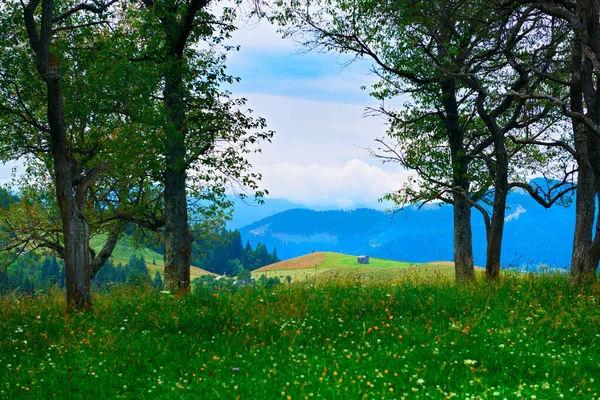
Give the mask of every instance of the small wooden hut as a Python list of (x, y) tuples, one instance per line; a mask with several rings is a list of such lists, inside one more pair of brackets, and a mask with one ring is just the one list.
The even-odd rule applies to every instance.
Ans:
[(369, 264), (369, 256), (365, 255), (361, 255), (363, 256), (358, 256), (358, 263), (361, 264)]

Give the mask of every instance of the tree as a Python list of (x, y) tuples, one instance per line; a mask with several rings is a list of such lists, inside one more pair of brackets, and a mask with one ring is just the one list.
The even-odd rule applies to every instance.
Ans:
[(93, 283), (101, 287), (105, 286), (112, 283), (113, 284), (120, 283), (119, 280), (118, 271), (113, 262), (109, 259), (93, 279)]
[(245, 269), (241, 269), (239, 273), (237, 275), (237, 279), (244, 282), (249, 282), (251, 279), (251, 272)]
[(568, 99), (559, 98), (543, 92), (523, 93), (524, 97), (547, 102), (555, 106), (572, 122), (572, 146), (563, 141), (554, 141), (554, 145), (560, 145), (572, 153), (577, 162), (578, 167), (576, 205), (576, 219), (571, 270), (572, 284), (578, 285), (586, 281), (595, 280), (600, 258), (600, 226), (597, 221), (594, 234), (595, 204), (599, 189), (600, 163), (600, 93), (596, 77), (599, 72), (600, 48), (600, 12), (597, 2), (590, 0), (568, 0), (560, 2), (549, 0), (517, 0), (517, 4), (532, 5), (556, 20), (564, 21), (566, 26), (561, 28), (568, 32), (571, 42), (566, 48), (570, 50), (569, 59), (565, 60), (566, 68), (551, 74), (536, 70), (537, 74), (565, 87), (569, 93)]
[(236, 229), (236, 230), (230, 233), (231, 241), (231, 245), (230, 258), (235, 259), (237, 259), (241, 261), (242, 257), (242, 253), (243, 249), (241, 236), (240, 232)]
[[(91, 87), (97, 92), (85, 98), (92, 101), (79, 101), (76, 88), (87, 79), (89, 83), (95, 79), (97, 70), (84, 73), (98, 58), (91, 57), (88, 49), (94, 49), (94, 44), (107, 38), (101, 27), (108, 23), (110, 6), (117, 0), (76, 3), (70, 1), (57, 3), (52, 0), (32, 0), (19, 4), (15, 2), (5, 3), (2, 13), (0, 41), (3, 53), (11, 55), (3, 57), (0, 84), (0, 109), (3, 128), (8, 128), (2, 136), (1, 153), (5, 159), (28, 155), (37, 158), (45, 166), (53, 184), (62, 227), (62, 243), (60, 247), (65, 263), (68, 310), (91, 308), (90, 280), (93, 272), (103, 265), (115, 245), (122, 226), (115, 225), (102, 251), (93, 257), (90, 256), (88, 223), (85, 217), (86, 194), (91, 186), (108, 166), (108, 160), (98, 157), (107, 136), (106, 125), (101, 128), (95, 123), (114, 111), (85, 109), (92, 102), (94, 107), (106, 100), (105, 93), (114, 94), (108, 80), (97, 80)], [(83, 147), (77, 138), (94, 136), (96, 140), (88, 141)], [(106, 91), (99, 91), (99, 83), (105, 83)]]
[[(246, 146), (260, 139), (270, 139), (272, 132), (244, 136), (249, 129), (264, 129), (265, 123), (263, 119), (252, 120), (237, 109), (245, 101), (228, 99), (228, 94), (218, 90), (218, 83), (223, 82), (233, 83), (234, 79), (226, 74), (222, 63), (225, 57), (197, 50), (194, 44), (203, 39), (209, 47), (227, 37), (233, 29), (231, 22), (234, 10), (226, 9), (222, 20), (218, 20), (206, 10), (209, 0), (192, 0), (185, 4), (171, 0), (140, 0), (144, 8), (139, 14), (143, 15), (138, 33), (148, 38), (148, 47), (142, 49), (143, 55), (139, 58), (153, 62), (161, 75), (162, 105), (164, 119), (161, 128), (162, 136), (159, 144), (165, 164), (161, 171), (164, 188), (165, 244), (165, 285), (168, 289), (186, 291), (190, 283), (191, 239), (189, 229), (187, 181), (196, 181), (195, 188), (210, 186), (211, 191), (201, 191), (201, 196), (225, 205), (223, 184), (230, 178), (256, 191), (260, 175), (246, 172), (250, 164), (240, 155), (247, 151)], [(192, 167), (195, 173), (188, 175), (188, 170)], [(218, 146), (229, 141), (228, 146)], [(263, 192), (257, 191), (259, 198)]]
[(253, 250), (249, 240), (247, 240), (247, 242), (243, 250), (242, 255), (241, 261), (245, 269), (251, 270), (250, 269), (253, 262)]
[[(484, 216), (487, 235), (486, 274), (487, 278), (498, 279), (500, 271), (500, 261), (507, 197), (510, 190), (516, 187), (524, 189), (543, 206), (549, 207), (575, 188), (569, 181), (574, 172), (567, 152), (562, 160), (554, 149), (543, 151), (529, 140), (529, 145), (519, 137), (537, 140), (562, 134), (561, 116), (554, 113), (552, 107), (546, 106), (537, 107), (515, 93), (525, 89), (530, 91), (543, 90), (550, 92), (560, 92), (561, 88), (531, 76), (530, 70), (550, 71), (554, 66), (554, 56), (566, 37), (562, 32), (548, 34), (550, 40), (537, 44), (541, 32), (546, 33), (548, 18), (530, 9), (491, 8), (484, 2), (480, 8), (476, 2), (467, 9), (478, 17), (467, 19), (468, 26), (475, 32), (484, 32), (478, 40), (469, 37), (467, 41), (478, 43), (471, 51), (472, 55), (463, 62), (463, 72), (460, 77), (465, 86), (476, 93), (475, 109), (486, 130), (491, 150), (471, 153), (480, 158), (486, 163), (493, 189), (492, 211), (490, 216), (479, 204), (473, 204)], [(532, 172), (541, 172), (546, 179), (547, 189), (538, 185), (535, 189), (520, 177)], [(523, 65), (516, 58), (525, 54), (529, 55), (527, 64)], [(558, 184), (547, 184), (552, 176), (560, 180)], [(548, 162), (553, 163), (552, 168), (547, 168)], [(556, 168), (564, 165), (564, 169)]]
[(243, 266), (240, 261), (240, 260), (236, 258), (237, 259), (229, 259), (227, 262), (226, 274), (229, 276), (236, 276), (238, 275), (240, 271), (244, 270)]
[(158, 290), (163, 290), (163, 282), (160, 273), (157, 271), (156, 271), (153, 283), (154, 288), (155, 288)]

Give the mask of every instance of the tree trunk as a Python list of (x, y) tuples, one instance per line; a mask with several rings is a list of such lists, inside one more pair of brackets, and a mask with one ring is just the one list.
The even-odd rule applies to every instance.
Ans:
[(459, 282), (468, 281), (474, 279), (474, 266), (472, 246), (471, 211), (471, 207), (464, 195), (456, 193), (454, 195), (454, 257), (456, 281)]
[[(572, 126), (578, 166), (578, 176), (576, 198), (576, 219), (573, 246), (571, 272), (571, 280), (573, 285), (578, 285), (585, 279), (586, 271), (590, 262), (588, 258), (591, 244), (595, 212), (595, 206), (596, 182), (591, 164), (587, 129), (582, 122), (572, 118)], [(583, 59), (582, 43), (575, 38), (572, 43), (571, 66), (571, 84), (570, 93), (571, 111), (584, 114), (583, 97)]]
[(471, 281), (474, 277), (474, 266), (472, 246), (471, 207), (466, 196), (469, 194), (468, 166), (469, 160), (466, 154), (463, 143), (463, 133), (460, 126), (458, 106), (456, 98), (456, 87), (454, 79), (447, 79), (441, 83), (442, 89), (442, 101), (446, 115), (446, 126), (451, 152), (453, 190), (454, 222), (454, 257), (456, 282)]
[(164, 256), (165, 260), (165, 288), (172, 291), (187, 290), (190, 284), (190, 247), (185, 180), (186, 176), (185, 171), (173, 171), (167, 170), (165, 173), (165, 252)]
[(572, 283), (578, 285), (584, 278), (586, 269), (586, 265), (591, 243), (595, 213), (595, 197), (596, 191), (594, 175), (589, 164), (589, 158), (587, 148), (587, 135), (583, 132), (585, 129), (582, 124), (576, 123), (574, 128), (575, 132), (575, 144), (578, 157), (578, 176), (576, 198), (576, 217), (573, 246), (571, 273)]
[[(592, 226), (595, 216), (595, 207), (598, 197), (600, 174), (600, 141), (594, 132), (586, 129), (587, 137), (588, 153), (594, 180), (589, 185), (587, 190), (591, 192), (586, 194), (588, 203), (587, 208), (589, 208), (588, 215), (589, 220), (585, 223)], [(600, 258), (600, 218), (598, 218), (593, 235), (593, 240), (590, 240), (589, 247), (583, 267), (583, 280), (592, 281), (596, 280), (596, 275)], [(589, 118), (598, 123), (595, 110), (590, 110), (588, 113)], [(591, 227), (588, 229), (592, 235)]]
[[(486, 262), (486, 278), (495, 280), (499, 278), (500, 274), (502, 244), (505, 219), (507, 198), (509, 190), (508, 173), (508, 157), (505, 144), (505, 133), (496, 122), (501, 109), (508, 110), (511, 103), (504, 104), (491, 113), (486, 110), (485, 103), (486, 94), (480, 91), (477, 101), (478, 114), (482, 119), (487, 127), (493, 141), (493, 149), (494, 161), (490, 166), (490, 172), (494, 180), (494, 198), (492, 216), (489, 231), (487, 237)], [(512, 101), (510, 98), (506, 101)]]
[[(165, 267), (164, 271), (165, 279), (165, 289), (173, 291), (187, 291), (190, 285), (190, 239), (188, 223), (186, 183), (187, 176), (186, 172), (187, 164), (186, 160), (184, 91), (180, 69), (176, 67), (171, 70), (167, 76), (164, 92), (165, 104), (167, 119), (167, 136), (166, 157), (167, 163), (164, 175), (165, 195)], [(174, 61), (179, 64), (181, 60)]]
[[(600, 261), (600, 218), (597, 218), (594, 238), (590, 246), (590, 249), (587, 256), (583, 271), (584, 277), (593, 281), (595, 280), (597, 275), (598, 265)], [(598, 194), (596, 194), (596, 198), (598, 198)], [(599, 206), (600, 209), (600, 203)]]
[(504, 141), (504, 135), (498, 132), (495, 136), (494, 152), (496, 157), (495, 165), (496, 169), (494, 179), (495, 183), (495, 187), (493, 207), (490, 230), (488, 238), (486, 257), (486, 277), (489, 279), (498, 279), (500, 274), (501, 256), (503, 233), (505, 221), (507, 197), (509, 189), (508, 174), (508, 163)]
[(51, 134), (51, 147), (54, 163), (56, 193), (62, 221), (64, 238), (67, 303), (68, 309), (86, 309), (91, 308), (89, 234), (87, 223), (83, 214), (83, 205), (77, 205), (73, 176), (74, 162), (70, 153), (64, 123), (64, 114), (62, 88), (58, 68), (54, 66), (54, 71), (44, 73), (44, 79), (48, 88), (48, 118)]

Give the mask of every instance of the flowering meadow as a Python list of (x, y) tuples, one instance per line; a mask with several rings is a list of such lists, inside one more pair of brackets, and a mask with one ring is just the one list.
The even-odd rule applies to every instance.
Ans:
[(445, 399), (589, 399), (600, 398), (600, 290), (597, 286), (573, 291), (566, 276), (508, 276), (493, 285), (483, 280), (458, 286), (446, 278), (424, 279), (411, 278), (377, 282), (348, 278), (291, 283), (268, 290), (258, 287), (246, 287), (233, 292), (203, 289), (180, 298), (145, 289), (117, 288), (109, 294), (95, 295), (95, 311), (67, 316), (62, 294), (51, 293), (33, 298), (8, 297), (0, 300), (0, 399), (32, 398), (89, 399), (119, 398), (134, 399), (404, 399), (430, 398)]

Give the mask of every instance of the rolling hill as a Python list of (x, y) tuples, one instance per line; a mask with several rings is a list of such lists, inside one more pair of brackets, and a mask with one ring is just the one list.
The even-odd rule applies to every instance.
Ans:
[[(357, 256), (331, 252), (315, 252), (306, 255), (279, 262), (253, 271), (252, 275), (257, 278), (264, 274), (268, 277), (278, 277), (282, 279), (289, 275), (295, 281), (313, 278), (344, 278), (353, 277), (363, 279), (382, 279), (387, 280), (410, 274), (421, 277), (426, 277), (435, 275), (454, 276), (454, 264), (449, 262), (413, 263), (375, 258), (370, 258), (369, 264), (358, 264)], [(477, 267), (478, 271), (482, 269)]]

